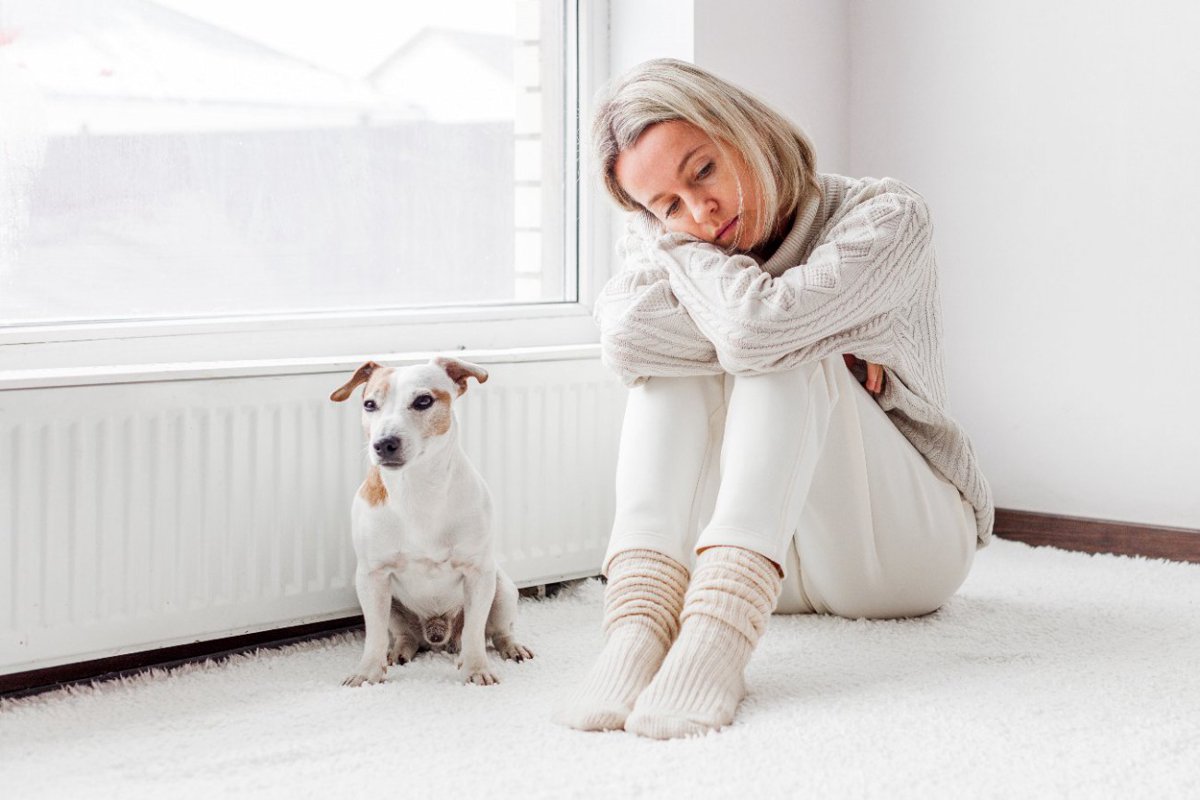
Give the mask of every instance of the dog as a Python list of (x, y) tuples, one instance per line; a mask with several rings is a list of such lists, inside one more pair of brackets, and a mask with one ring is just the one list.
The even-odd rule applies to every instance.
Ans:
[(469, 377), (482, 384), (489, 376), (480, 366), (454, 358), (436, 357), (426, 364), (393, 369), (370, 360), (359, 367), (349, 381), (330, 394), (336, 403), (348, 399), (358, 385), (363, 385), (362, 421), (368, 444), (370, 470), (351, 503), (352, 536), (357, 560), (355, 584), (365, 623), (365, 647), (356, 671), (342, 682), (349, 687), (382, 681), (389, 664), (404, 665), (421, 650), (442, 649), (459, 654), (458, 668), (465, 683), (491, 685), (499, 682), (487, 658), (487, 637), (503, 658), (521, 662), (534, 654), (515, 639), (513, 631), (518, 595), (515, 585), (496, 564), (492, 504), (487, 485), (461, 449), (453, 402), (467, 391)]

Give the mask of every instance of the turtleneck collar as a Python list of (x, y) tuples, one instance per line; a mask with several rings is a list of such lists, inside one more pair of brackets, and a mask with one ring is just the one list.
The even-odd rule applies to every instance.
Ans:
[(820, 212), (828, 193), (824, 174), (817, 176), (822, 188), (821, 194), (812, 193), (798, 208), (791, 228), (777, 249), (762, 265), (762, 269), (776, 278), (789, 268), (805, 263), (816, 243), (816, 237), (824, 226), (824, 216)]

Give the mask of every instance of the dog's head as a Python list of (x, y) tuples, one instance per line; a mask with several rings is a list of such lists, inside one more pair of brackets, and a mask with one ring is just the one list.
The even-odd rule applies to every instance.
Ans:
[(410, 464), (439, 446), (454, 425), (452, 402), (466, 391), (469, 376), (483, 384), (489, 376), (484, 369), (472, 363), (448, 357), (436, 357), (426, 364), (398, 368), (382, 366), (370, 360), (357, 369), (349, 381), (331, 394), (331, 400), (340, 402), (349, 398), (357, 386), (364, 385), (362, 396), (362, 421), (369, 445), (371, 463), (385, 469), (398, 469)]

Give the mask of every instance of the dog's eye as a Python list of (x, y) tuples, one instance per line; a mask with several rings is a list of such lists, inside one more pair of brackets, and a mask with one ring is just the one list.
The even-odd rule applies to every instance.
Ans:
[(434, 398), (430, 395), (424, 394), (417, 397), (412, 404), (412, 408), (419, 410), (425, 410), (432, 406), (434, 402)]
[(368, 399), (363, 404), (364, 409), (369, 412), (377, 410), (378, 407), (375, 401)]

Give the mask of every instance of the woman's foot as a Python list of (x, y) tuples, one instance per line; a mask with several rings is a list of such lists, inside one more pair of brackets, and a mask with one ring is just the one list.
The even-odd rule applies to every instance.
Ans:
[(556, 723), (581, 730), (617, 730), (623, 727), (637, 697), (651, 681), (679, 630), (679, 617), (688, 578), (687, 571), (681, 564), (658, 552), (647, 550), (621, 551), (610, 560), (605, 598), (605, 646), (572, 699), (558, 710), (552, 718)]
[(774, 563), (757, 553), (736, 547), (712, 547), (701, 553), (684, 604), (680, 634), (651, 683), (638, 697), (632, 712), (625, 721), (625, 729), (643, 736), (662, 739), (700, 735), (730, 723), (744, 695), (744, 670), (777, 600), (782, 582)]
[(627, 624), (611, 632), (600, 655), (572, 700), (555, 713), (553, 722), (584, 731), (618, 730), (622, 729), (637, 697), (650, 682), (667, 652), (667, 648), (650, 629), (647, 624)]

